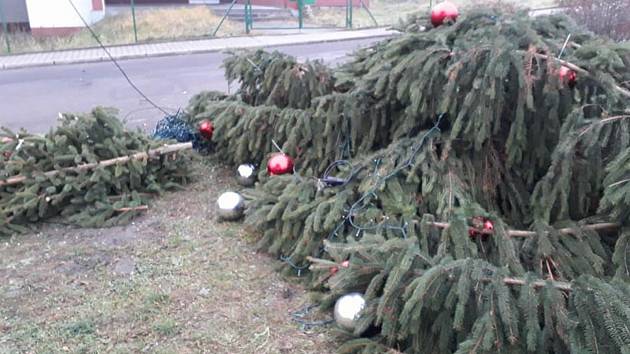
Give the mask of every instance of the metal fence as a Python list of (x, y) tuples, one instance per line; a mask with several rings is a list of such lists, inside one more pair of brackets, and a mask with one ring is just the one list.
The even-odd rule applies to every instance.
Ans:
[(8, 26), (8, 22), (7, 18), (4, 13), (3, 8), (3, 6), (0, 6), (0, 22), (2, 23), (4, 36), (5, 39), (6, 49), (9, 54), (11, 53), (11, 47), (10, 40), (8, 35), (9, 31)]
[[(307, 20), (306, 13), (315, 2), (311, 0), (293, 0), (292, 14), (280, 21), (270, 22), (260, 18), (259, 8), (252, 4), (252, 0), (233, 0), (219, 9), (210, 5), (179, 5), (179, 7), (138, 5), (138, 0), (127, 0), (127, 5), (110, 5), (105, 19), (92, 27), (105, 45), (114, 45), (138, 43), (148, 41), (209, 38), (224, 35), (250, 34), (255, 30), (267, 31), (282, 30), (297, 30), (345, 28), (351, 30), (354, 26), (354, 18), (357, 11), (363, 12), (362, 23), (366, 23), (367, 15), (371, 21), (371, 26), (377, 26), (378, 22), (364, 0), (345, 0), (345, 6), (335, 8), (335, 25), (324, 26), (314, 18)], [(0, 55), (21, 52), (35, 52), (96, 46), (96, 42), (87, 36), (87, 31), (78, 31), (71, 36), (65, 37), (54, 36), (42, 38), (33, 35), (27, 31), (13, 31), (6, 18), (6, 14), (0, 5)], [(182, 17), (187, 29), (167, 35), (157, 30), (161, 24), (152, 24), (149, 29), (147, 17), (151, 11), (170, 11), (174, 9), (203, 9), (213, 13), (212, 21), (208, 22), (205, 28), (197, 26), (195, 32), (186, 24), (196, 20)], [(111, 21), (125, 22), (124, 32), (121, 28), (112, 31), (113, 25)], [(234, 19), (234, 10), (238, 10), (238, 20), (230, 21)], [(427, 0), (416, 0), (425, 4)], [(77, 12), (74, 16), (82, 16)]]
[[(245, 21), (246, 33), (250, 33), (253, 29), (280, 30), (290, 28), (305, 29), (304, 18), (304, 13), (305, 5), (309, 5), (314, 2), (307, 0), (297, 0), (297, 9), (298, 13), (297, 20), (297, 27), (272, 27), (270, 26), (254, 27), (254, 21), (253, 10), (251, 0), (247, 0), (245, 4), (245, 15), (246, 13)], [(353, 29), (353, 10), (354, 12), (353, 0), (346, 0), (346, 4), (345, 8), (346, 12), (345, 21), (345, 28), (349, 29)], [(372, 20), (375, 26), (379, 25), (372, 13), (366, 5), (363, 0), (359, 0), (362, 9), (366, 11)], [(223, 18), (228, 16), (232, 7), (236, 4), (237, 0), (233, 0), (230, 7)], [(215, 35), (221, 26), (220, 23), (215, 32)], [(321, 28), (311, 26), (310, 28)]]

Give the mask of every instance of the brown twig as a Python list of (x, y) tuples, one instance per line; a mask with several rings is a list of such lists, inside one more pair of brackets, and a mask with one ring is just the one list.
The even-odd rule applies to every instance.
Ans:
[[(586, 225), (580, 228), (567, 228), (557, 229), (558, 232), (562, 234), (574, 234), (581, 229), (585, 230), (598, 231), (617, 229), (621, 226), (616, 223), (600, 223), (598, 224)], [(533, 231), (517, 230), (507, 230), (508, 236), (513, 237), (532, 237), (537, 235), (537, 233)], [(450, 227), (450, 223), (438, 222), (430, 222), (426, 224), (442, 229), (446, 229)], [(490, 234), (494, 234), (494, 230), (480, 229), (474, 229), (477, 233), (492, 235)]]
[[(522, 286), (527, 285), (527, 282), (524, 280), (516, 278), (511, 278), (507, 277), (503, 279), (505, 284), (512, 285), (517, 285)], [(559, 290), (568, 291), (572, 290), (570, 283), (557, 281), (552, 281), (553, 286)], [(541, 288), (546, 286), (546, 282), (541, 280), (542, 281), (536, 281), (531, 284), (536, 288)]]
[(309, 269), (313, 270), (320, 269), (328, 269), (339, 266), (340, 265), (335, 262), (323, 259), (320, 259), (308, 256), (306, 260), (312, 263), (309, 268)]
[(608, 188), (614, 187), (618, 185), (624, 184), (625, 183), (630, 182), (630, 179), (626, 179), (624, 180), (623, 180), (613, 183), (608, 186)]
[(545, 261), (547, 269), (549, 276), (549, 278), (553, 281), (555, 280), (551, 267), (548, 257)]
[[(548, 60), (552, 59), (564, 66), (579, 73), (589, 76), (592, 76), (588, 71), (574, 64), (564, 60), (553, 57), (543, 54), (537, 53), (536, 56), (540, 58)], [(630, 98), (630, 91), (614, 83), (613, 88), (623, 95)]]
[[(64, 168), (59, 170), (49, 171), (42, 174), (46, 177), (52, 177), (62, 172), (74, 171), (74, 172), (90, 170), (99, 167), (105, 167), (127, 162), (133, 160), (137, 160), (152, 159), (162, 155), (172, 153), (178, 151), (192, 149), (192, 142), (184, 143), (170, 145), (166, 145), (162, 147), (144, 152), (137, 153), (132, 155), (120, 157), (95, 163), (86, 164), (73, 167)], [(22, 183), (28, 179), (28, 176), (18, 175), (9, 178), (5, 180), (0, 180), (0, 187)]]

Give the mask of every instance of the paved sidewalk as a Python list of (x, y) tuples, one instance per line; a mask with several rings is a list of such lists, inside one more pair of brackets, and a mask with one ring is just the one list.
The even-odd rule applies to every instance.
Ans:
[[(327, 32), (306, 33), (289, 35), (269, 35), (234, 37), (159, 43), (118, 46), (107, 47), (114, 58), (123, 59), (186, 54), (219, 51), (231, 49), (265, 47), (298, 44), (339, 41), (366, 38), (392, 36), (399, 32), (383, 28), (376, 28), (363, 30), (347, 30)], [(109, 59), (101, 48), (84, 49), (4, 56), (0, 56), (0, 69), (9, 69), (38, 66), (79, 63), (104, 61)]]

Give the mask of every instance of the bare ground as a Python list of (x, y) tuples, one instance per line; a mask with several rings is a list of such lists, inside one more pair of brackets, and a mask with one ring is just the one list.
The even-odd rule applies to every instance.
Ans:
[(222, 191), (236, 188), (230, 171), (208, 165), (199, 167), (200, 178), (183, 191), (166, 195), (156, 201), (147, 214), (127, 226), (108, 229), (80, 229), (52, 224), (41, 227), (37, 233), (0, 240), (0, 353), (117, 353), (140, 352), (165, 353), (331, 353), (337, 345), (329, 327), (304, 332), (291, 318), (291, 313), (303, 307), (308, 301), (304, 289), (283, 279), (273, 270), (274, 260), (263, 254), (258, 254), (243, 233), (240, 224), (216, 222), (214, 202)]

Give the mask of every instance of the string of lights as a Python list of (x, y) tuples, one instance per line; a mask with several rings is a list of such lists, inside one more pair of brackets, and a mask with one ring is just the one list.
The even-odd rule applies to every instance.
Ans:
[[(379, 229), (387, 229), (400, 232), (404, 239), (407, 237), (407, 222), (400, 225), (391, 224), (386, 222), (389, 218), (384, 218), (385, 222), (368, 225), (360, 225), (355, 222), (355, 218), (370, 205), (371, 198), (377, 198), (376, 192), (380, 188), (391, 178), (397, 175), (402, 171), (412, 166), (418, 154), (421, 150), (427, 140), (434, 135), (441, 132), (440, 125), (445, 114), (441, 114), (433, 126), (425, 133), (417, 144), (412, 148), (410, 156), (404, 163), (398, 166), (386, 175), (380, 176), (378, 170), (381, 160), (377, 158), (374, 162), (375, 168), (372, 174), (375, 180), (371, 188), (364, 193), (359, 199), (350, 206), (342, 220), (332, 231), (327, 238), (332, 239), (336, 238), (341, 230), (348, 224), (356, 231), (355, 237), (359, 238), (362, 232)], [(280, 259), (290, 266), (300, 276), (303, 271), (309, 268), (310, 264), (301, 266), (294, 263), (290, 257), (281, 256)], [(345, 160), (339, 160), (332, 163), (325, 171), (324, 176), (338, 166), (351, 163)], [(351, 174), (344, 183), (338, 186), (346, 186), (357, 173)], [(323, 246), (319, 251), (320, 256), (324, 251)], [(359, 168), (353, 170), (358, 172)]]

